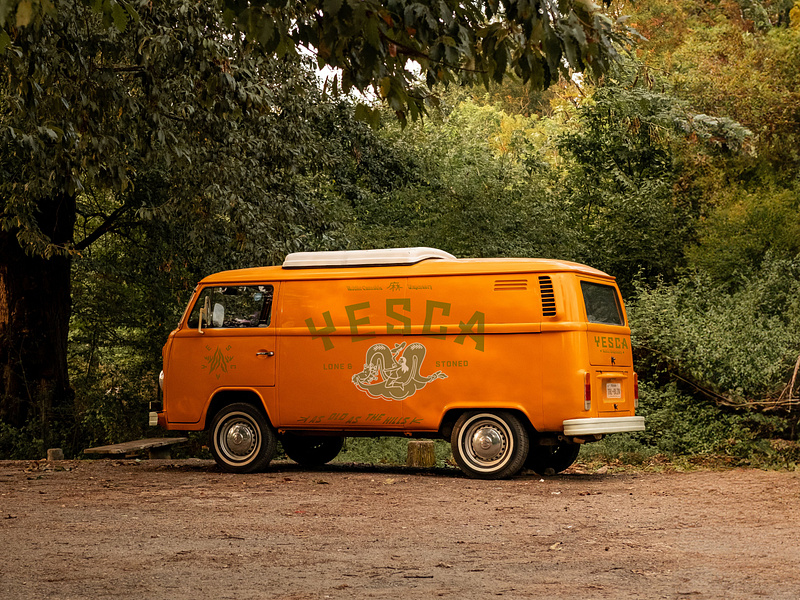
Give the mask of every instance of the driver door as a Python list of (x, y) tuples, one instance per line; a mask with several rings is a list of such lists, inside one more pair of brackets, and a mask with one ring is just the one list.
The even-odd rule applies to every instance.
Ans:
[(215, 392), (230, 389), (255, 389), (275, 386), (275, 333), (273, 312), (279, 283), (229, 286), (209, 286), (201, 290), (187, 320), (174, 336), (169, 361), (170, 371), (166, 373), (164, 394), (169, 423), (198, 424)]

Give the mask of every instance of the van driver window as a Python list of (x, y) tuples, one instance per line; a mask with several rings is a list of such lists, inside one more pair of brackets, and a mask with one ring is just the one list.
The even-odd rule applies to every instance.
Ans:
[(270, 320), (273, 292), (273, 285), (260, 285), (258, 286), (230, 286), (208, 287), (202, 291), (193, 308), (187, 323), (189, 328), (198, 328), (201, 308), (208, 306), (208, 313), (203, 320), (203, 328), (237, 328), (266, 327), (270, 324)]
[(611, 286), (593, 283), (585, 281), (580, 282), (585, 304), (587, 319), (590, 323), (595, 323), (617, 325), (625, 325), (624, 319), (620, 303), (615, 288)]

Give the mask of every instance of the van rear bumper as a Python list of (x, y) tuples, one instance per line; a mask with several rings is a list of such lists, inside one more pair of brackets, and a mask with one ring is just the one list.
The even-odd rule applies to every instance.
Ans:
[(574, 436), (643, 431), (645, 430), (644, 417), (639, 416), (623, 417), (587, 418), (572, 419), (566, 420), (563, 423), (565, 435)]

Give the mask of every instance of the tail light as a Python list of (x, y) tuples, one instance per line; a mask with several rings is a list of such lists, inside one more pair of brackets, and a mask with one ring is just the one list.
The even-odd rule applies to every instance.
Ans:
[(634, 372), (633, 376), (634, 392), (634, 408), (638, 410), (639, 402), (639, 393), (638, 374)]
[(591, 408), (591, 402), (592, 398), (591, 389), (591, 376), (588, 371), (585, 375), (584, 398), (584, 410), (589, 411)]

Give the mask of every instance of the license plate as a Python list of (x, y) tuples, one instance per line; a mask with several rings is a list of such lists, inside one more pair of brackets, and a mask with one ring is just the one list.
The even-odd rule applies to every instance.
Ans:
[(608, 382), (606, 385), (606, 397), (610, 399), (622, 399), (622, 387), (621, 383)]

